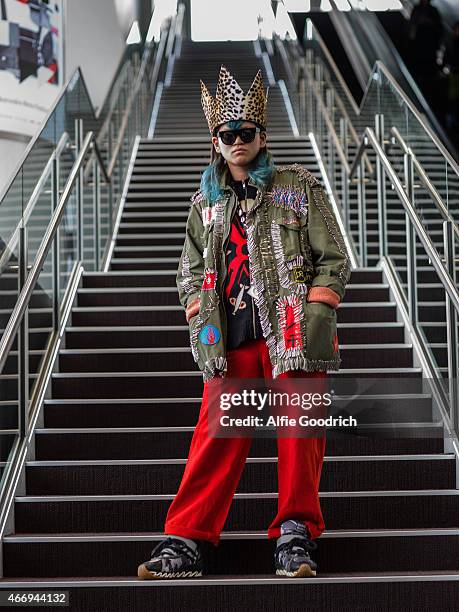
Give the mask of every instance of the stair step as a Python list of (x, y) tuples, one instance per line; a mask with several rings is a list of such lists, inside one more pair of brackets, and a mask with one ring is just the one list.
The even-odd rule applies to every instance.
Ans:
[[(149, 495), (35, 496), (16, 496), (15, 501), (15, 519), (16, 531), (24, 533), (65, 533), (161, 530), (169, 505), (175, 496), (171, 494)], [(330, 529), (410, 528), (457, 527), (457, 508), (459, 489), (429, 490), (418, 490), (404, 490), (319, 492), (325, 522)], [(230, 530), (262, 529), (271, 522), (277, 511), (277, 493), (235, 493), (226, 524)]]
[[(66, 330), (66, 345), (69, 349), (86, 348), (124, 348), (166, 346), (179, 346), (183, 347), (189, 345), (189, 326), (184, 320), (182, 325), (169, 325), (125, 326), (121, 325), (113, 326), (69, 326)], [(370, 323), (338, 323), (337, 328), (340, 344), (365, 343), (404, 343), (404, 324), (400, 322), (381, 322), (375, 326)], [(109, 295), (101, 295), (99, 305), (110, 304)], [(436, 331), (446, 333), (442, 327), (434, 327)], [(129, 303), (128, 294), (124, 293), (125, 302)], [(93, 295), (89, 301), (94, 301)], [(435, 330), (431, 335), (437, 334)]]
[[(122, 371), (126, 372), (147, 371), (161, 371), (174, 368), (183, 369), (191, 369), (194, 364), (190, 346), (180, 347), (168, 346), (139, 349), (97, 349), (61, 350), (59, 360), (60, 372), (107, 372)], [(412, 346), (400, 344), (389, 345), (373, 344), (360, 344), (358, 345), (340, 345), (340, 354), (344, 367), (357, 367), (362, 364), (371, 367), (390, 367), (393, 363), (396, 356), (399, 367), (410, 367), (412, 363)]]
[[(140, 427), (152, 427), (195, 426), (198, 420), (201, 398), (180, 398), (169, 397), (154, 399), (131, 399), (127, 402), (122, 399), (105, 399), (81, 401), (74, 399), (61, 400), (55, 399), (45, 400), (44, 417), (46, 427), (55, 428), (104, 427), (108, 422), (113, 427), (126, 427), (135, 423)], [(423, 422), (432, 421), (432, 395), (401, 393), (397, 395), (362, 395), (352, 399), (353, 409), (361, 422), (369, 423), (414, 421)], [(335, 406), (346, 405), (347, 400), (335, 398)]]
[[(72, 535), (40, 534), (4, 536), (4, 558), (5, 568), (4, 581), (9, 580), (9, 576), (35, 578), (72, 576), (82, 578), (89, 575), (96, 577), (122, 576), (131, 577), (136, 574), (138, 565), (150, 557), (151, 549), (166, 536), (159, 533), (97, 533)], [(347, 572), (385, 572), (387, 565), (387, 556), (393, 558), (391, 571), (412, 572), (412, 558), (420, 558), (418, 571), (455, 571), (459, 558), (459, 533), (457, 529), (426, 529), (421, 530), (399, 529), (376, 529), (372, 530), (327, 530), (322, 533), (314, 557), (318, 565), (318, 573), (323, 581), (332, 573), (342, 570), (342, 558), (348, 556), (349, 544), (352, 548), (352, 557), (347, 566)], [(274, 542), (269, 540), (265, 531), (251, 532), (222, 532), (219, 547), (213, 551), (210, 545), (205, 548), (205, 574), (210, 579), (217, 579), (223, 575), (242, 574), (270, 575), (273, 571)], [(40, 561), (43, 557), (47, 559), (46, 567)]]
[[(160, 459), (166, 456), (187, 456), (196, 419), (189, 427), (100, 427), (41, 429), (37, 430), (36, 441), (36, 460), (150, 459)], [(358, 434), (343, 433), (340, 429), (327, 428), (327, 455), (414, 454), (443, 453), (443, 427), (435, 423), (418, 421), (407, 423), (400, 422), (378, 426), (370, 423), (366, 428), (361, 423), (357, 429)], [(254, 438), (249, 454), (250, 457), (264, 456), (277, 456), (276, 438)], [(88, 404), (92, 404), (95, 399), (89, 399)]]
[[(187, 459), (128, 460), (82, 461), (26, 461), (26, 489), (28, 495), (117, 495), (168, 494), (178, 490)], [(338, 491), (400, 489), (450, 489), (455, 487), (455, 455), (425, 455), (325, 457), (321, 480), (321, 491)], [(277, 485), (277, 457), (248, 458), (237, 488), (238, 493), (276, 490)]]
[(88, 578), (57, 578), (49, 577), (40, 579), (8, 578), (0, 581), (1, 589), (22, 590), (27, 589), (39, 590), (47, 588), (57, 591), (66, 590), (76, 610), (87, 612), (95, 610), (116, 610), (121, 600), (123, 609), (139, 612), (149, 612), (153, 609), (180, 609), (183, 604), (184, 592), (186, 588), (186, 597), (198, 602), (197, 607), (202, 610), (213, 610), (217, 600), (220, 612), (233, 612), (235, 601), (244, 601), (244, 605), (251, 610), (262, 609), (267, 612), (278, 612), (280, 601), (292, 607), (299, 601), (307, 601), (310, 608), (320, 610), (326, 603), (328, 612), (342, 612), (344, 601), (361, 602), (372, 601), (371, 608), (374, 612), (382, 612), (389, 609), (395, 612), (402, 612), (411, 604), (419, 608), (427, 601), (435, 601), (440, 610), (455, 610), (459, 585), (459, 572), (452, 570), (418, 571), (350, 572), (326, 573), (304, 579), (289, 580), (284, 577), (275, 577), (273, 568), (268, 574), (255, 575), (251, 573), (211, 576), (188, 579), (185, 585), (183, 579), (161, 581), (161, 588), (153, 588), (152, 582), (139, 579), (135, 576), (140, 557), (136, 557), (132, 571), (133, 577), (119, 576)]

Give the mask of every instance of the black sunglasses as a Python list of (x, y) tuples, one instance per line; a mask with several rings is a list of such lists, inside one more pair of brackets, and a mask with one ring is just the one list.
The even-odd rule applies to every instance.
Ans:
[(249, 143), (253, 141), (255, 137), (255, 134), (261, 131), (259, 127), (247, 127), (238, 129), (218, 131), (218, 136), (225, 145), (233, 145), (236, 141), (237, 136), (239, 135), (243, 143)]

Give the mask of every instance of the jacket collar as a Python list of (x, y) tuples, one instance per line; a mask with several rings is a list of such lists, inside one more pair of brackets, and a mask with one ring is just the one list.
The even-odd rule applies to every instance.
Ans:
[[(225, 163), (221, 178), (219, 183), (220, 187), (223, 191), (228, 192), (233, 191), (229, 183), (231, 176), (228, 165)], [(248, 181), (248, 185), (251, 185), (257, 188), (263, 196), (267, 190), (264, 188), (260, 189), (253, 181), (249, 176)]]

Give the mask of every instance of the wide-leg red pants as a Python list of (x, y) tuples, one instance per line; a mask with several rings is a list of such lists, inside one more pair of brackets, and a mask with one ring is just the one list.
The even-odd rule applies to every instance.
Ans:
[[(176, 535), (193, 539), (207, 540), (217, 545), (251, 446), (252, 437), (232, 438), (216, 438), (208, 436), (208, 388), (205, 382), (199, 418), (191, 443), (187, 462), (178, 492), (169, 508), (165, 523), (165, 534)], [(319, 438), (277, 438), (278, 456), (278, 512), (268, 529), (268, 538), (280, 537), (280, 526), (283, 521), (295, 519), (307, 525), (312, 539), (319, 537), (325, 527), (320, 505), (318, 491), (325, 449), (326, 436)], [(227, 351), (227, 377), (272, 379), (272, 368), (265, 338), (245, 342), (235, 349)], [(327, 372), (310, 372), (296, 370), (283, 373), (277, 378), (310, 377), (325, 377)]]

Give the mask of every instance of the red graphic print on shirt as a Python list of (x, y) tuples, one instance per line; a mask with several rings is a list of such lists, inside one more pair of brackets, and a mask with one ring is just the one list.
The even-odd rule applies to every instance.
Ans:
[(233, 221), (229, 238), (228, 247), (228, 276), (227, 282), (225, 288), (225, 295), (228, 300), (232, 296), (236, 297), (240, 290), (240, 284), (250, 285), (250, 277), (248, 261), (247, 241), (244, 227), (238, 215), (234, 215)]

